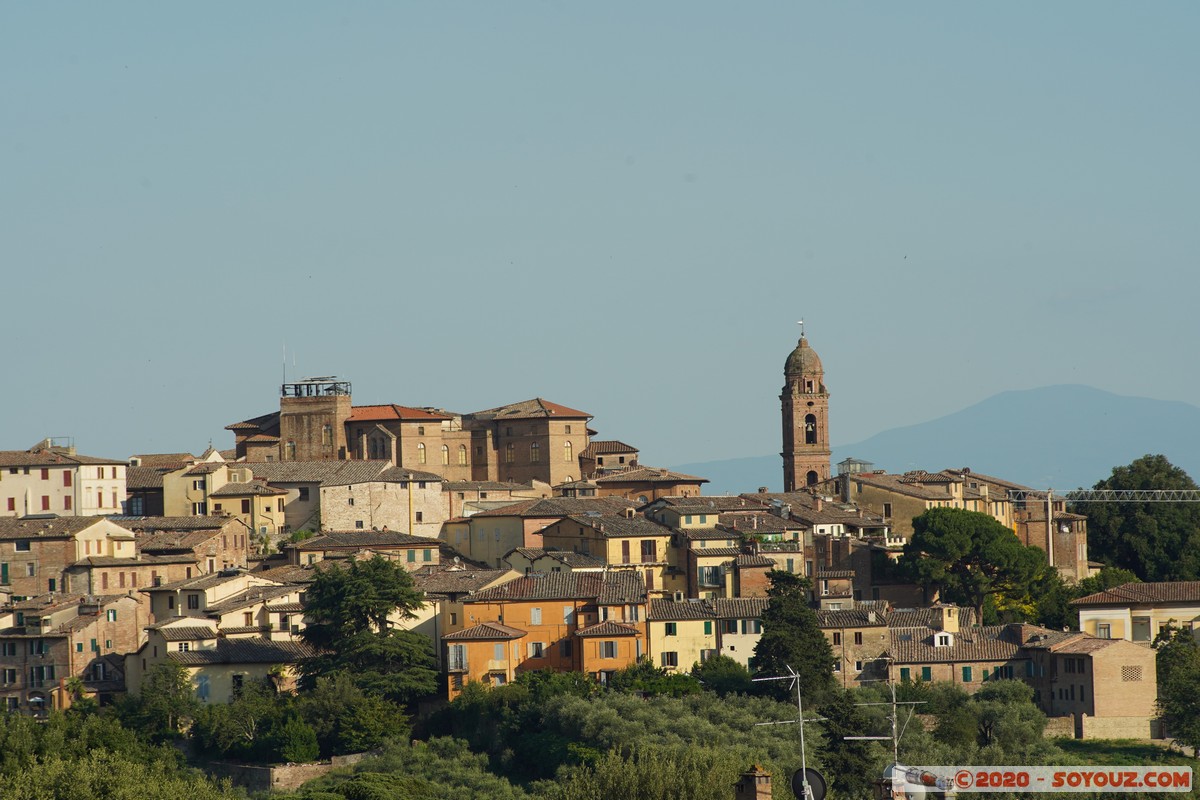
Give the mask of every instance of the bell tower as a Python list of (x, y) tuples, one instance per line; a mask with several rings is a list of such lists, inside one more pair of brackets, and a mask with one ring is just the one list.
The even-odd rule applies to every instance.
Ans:
[(784, 492), (797, 491), (831, 477), (831, 453), (828, 435), (828, 404), (829, 396), (823, 381), (823, 367), (818, 356), (802, 333), (796, 348), (790, 354), (785, 365), (785, 385), (780, 396), (782, 415)]

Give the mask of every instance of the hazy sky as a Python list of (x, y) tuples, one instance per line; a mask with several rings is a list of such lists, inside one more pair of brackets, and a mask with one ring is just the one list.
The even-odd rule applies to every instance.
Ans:
[(1200, 190), (1200, 7), (1193, 2), (687, 3), (7, 3), (0, 7), (0, 242), (4, 330), (0, 449), (25, 448), (44, 436), (74, 436), (81, 453), (111, 456), (232, 446), (225, 424), (277, 408), (285, 341), (290, 376), (335, 374), (353, 382), (356, 404), (387, 402), (470, 411), (539, 396), (591, 412), (600, 435), (640, 446), (645, 463), (664, 464), (779, 452), (781, 370), (802, 318), (827, 370), (834, 444), (947, 414), (1003, 390), (1076, 382), (1123, 394), (1195, 402)]

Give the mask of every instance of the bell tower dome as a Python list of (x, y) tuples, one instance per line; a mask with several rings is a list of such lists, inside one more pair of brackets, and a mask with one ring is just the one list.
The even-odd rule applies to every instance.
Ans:
[(784, 492), (792, 492), (828, 479), (831, 475), (831, 453), (828, 435), (828, 405), (829, 395), (824, 384), (822, 361), (802, 334), (795, 349), (790, 353), (785, 364), (785, 385), (780, 396), (782, 415)]

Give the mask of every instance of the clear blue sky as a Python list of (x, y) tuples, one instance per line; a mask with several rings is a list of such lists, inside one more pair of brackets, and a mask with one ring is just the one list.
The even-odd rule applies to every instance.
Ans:
[(590, 411), (602, 436), (641, 446), (645, 463), (666, 464), (778, 452), (781, 369), (802, 317), (827, 370), (835, 445), (949, 413), (1003, 390), (1076, 382), (1124, 394), (1195, 402), (1200, 190), (1200, 7), (1193, 2), (685, 3), (9, 3), (0, 8), (0, 236), (4, 333), (0, 449), (26, 447), (45, 435), (73, 435), (81, 452), (110, 456), (231, 446), (224, 424), (276, 408), (284, 341), (297, 360), (291, 375), (334, 374), (353, 381), (355, 403), (393, 402), (469, 411), (538, 396)]

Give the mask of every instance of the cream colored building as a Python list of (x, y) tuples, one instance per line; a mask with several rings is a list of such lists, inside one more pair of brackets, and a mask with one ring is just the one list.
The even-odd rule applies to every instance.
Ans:
[(433, 473), (393, 467), (385, 470), (370, 481), (343, 481), (336, 478), (321, 485), (321, 523), (324, 530), (354, 530), (387, 529), (407, 532), (417, 536), (435, 539), (440, 535), (445, 516), (441, 477)]
[(1079, 613), (1080, 630), (1102, 639), (1122, 639), (1149, 646), (1165, 626), (1171, 625), (1196, 632), (1200, 626), (1200, 581), (1178, 581), (1180, 582), (1129, 583), (1074, 600), (1071, 604)]
[(647, 617), (648, 653), (651, 663), (670, 672), (690, 672), (694, 666), (719, 653), (718, 620), (711, 602), (697, 599), (682, 599), (678, 600), (651, 600)]
[(126, 464), (122, 461), (79, 455), (71, 444), (56, 444), (55, 440), (47, 439), (27, 451), (0, 451), (0, 516), (20, 517), (30, 515), (53, 514), (60, 516), (90, 516), (122, 514), (126, 498)]

